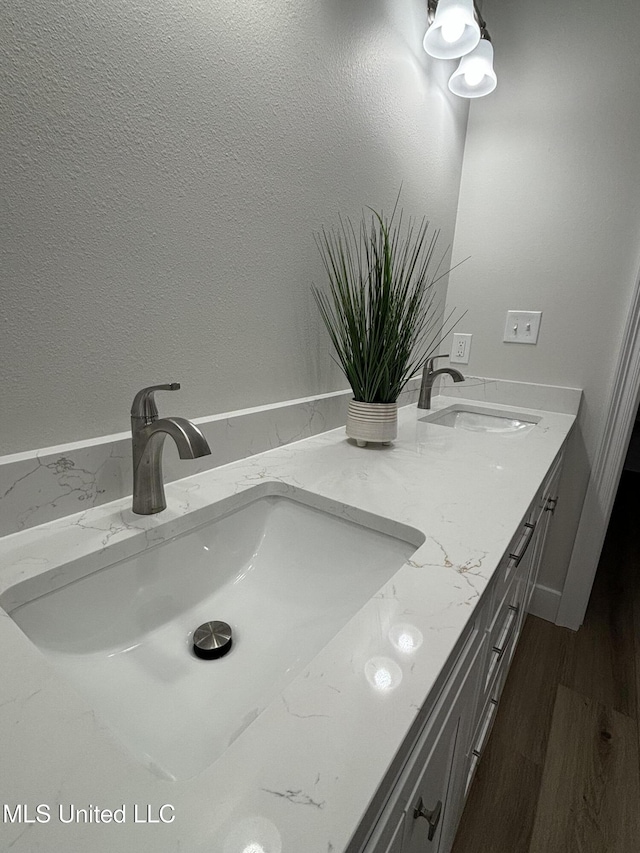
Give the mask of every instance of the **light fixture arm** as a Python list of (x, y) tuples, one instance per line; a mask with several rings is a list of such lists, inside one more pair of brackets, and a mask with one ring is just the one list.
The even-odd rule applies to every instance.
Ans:
[(481, 34), (481, 38), (491, 42), (491, 38), (488, 31), (486, 26), (486, 22), (483, 18), (476, 2), (476, 0), (474, 0), (474, 9), (475, 17), (479, 26)]

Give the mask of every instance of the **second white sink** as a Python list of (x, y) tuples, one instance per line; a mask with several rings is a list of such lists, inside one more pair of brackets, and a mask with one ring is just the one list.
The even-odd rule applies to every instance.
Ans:
[[(403, 539), (377, 531), (374, 516), (361, 517), (359, 524), (337, 516), (331, 503), (315, 495), (308, 506), (309, 495), (293, 490), (288, 496), (264, 494), (264, 488), (245, 491), (243, 505), (217, 518), (213, 507), (211, 522), (17, 607), (10, 615), (27, 636), (55, 663), (137, 758), (167, 778), (189, 778), (213, 763), (373, 594), (401, 567), (425, 538), (417, 531), (399, 526)], [(201, 623), (220, 619), (230, 624), (235, 635), (230, 653), (216, 660), (201, 660), (192, 653), (192, 633)]]
[(419, 419), (423, 421), (457, 429), (463, 429), (468, 431), (488, 433), (524, 434), (530, 432), (541, 419), (536, 416), (519, 414), (497, 409), (491, 409), (464, 404), (456, 404)]

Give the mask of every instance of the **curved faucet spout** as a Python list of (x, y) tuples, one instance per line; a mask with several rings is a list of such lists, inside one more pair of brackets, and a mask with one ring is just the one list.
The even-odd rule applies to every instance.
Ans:
[(154, 386), (139, 392), (133, 405), (131, 418), (133, 461), (133, 512), (140, 514), (152, 514), (162, 511), (166, 506), (162, 470), (162, 451), (166, 437), (171, 436), (177, 447), (181, 459), (192, 459), (210, 454), (211, 450), (206, 439), (198, 427), (190, 421), (181, 417), (167, 417), (159, 419), (153, 399), (153, 392), (157, 390), (175, 390), (180, 387), (176, 382), (165, 386)]
[(208, 443), (200, 429), (187, 419), (180, 417), (164, 417), (145, 426), (139, 431), (147, 437), (148, 444), (154, 438), (162, 445), (166, 436), (171, 436), (175, 441), (180, 458), (185, 459), (197, 458), (211, 453)]
[(449, 367), (447, 368), (441, 368), (437, 370), (432, 373), (432, 379), (442, 374), (446, 374), (452, 377), (453, 381), (456, 383), (464, 381), (464, 377), (459, 371), (454, 368)]

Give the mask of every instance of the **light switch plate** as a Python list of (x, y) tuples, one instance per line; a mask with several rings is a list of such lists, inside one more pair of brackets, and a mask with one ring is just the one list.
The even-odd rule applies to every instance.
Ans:
[(471, 334), (458, 333), (454, 333), (452, 341), (451, 352), (449, 359), (450, 363), (469, 364), (470, 351), (472, 336)]
[(506, 342), (530, 344), (536, 344), (538, 337), (542, 313), (541, 311), (532, 311), (508, 310), (503, 340)]

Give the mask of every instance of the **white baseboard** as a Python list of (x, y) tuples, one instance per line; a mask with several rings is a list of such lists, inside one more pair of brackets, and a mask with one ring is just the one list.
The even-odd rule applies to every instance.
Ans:
[(555, 622), (561, 598), (561, 592), (539, 584), (536, 584), (530, 601), (528, 613), (555, 624)]

